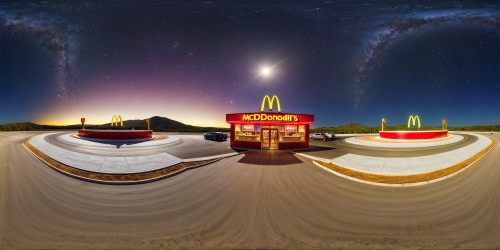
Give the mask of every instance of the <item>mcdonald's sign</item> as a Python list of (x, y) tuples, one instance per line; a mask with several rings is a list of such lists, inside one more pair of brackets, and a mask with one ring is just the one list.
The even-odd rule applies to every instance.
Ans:
[(414, 115), (410, 115), (409, 120), (408, 118), (408, 123), (407, 127), (410, 128), (411, 126), (409, 125), (415, 126), (415, 123), (418, 122), (418, 128), (422, 127), (421, 126), (420, 119), (418, 115), (412, 116)]
[[(281, 113), (281, 107), (280, 102), (276, 94), (271, 97), (269, 95), (265, 95), (263, 99), (262, 98), (260, 113), (246, 113), (226, 114), (226, 122), (231, 123), (254, 123), (256, 122), (264, 124), (294, 123), (295, 124), (310, 124), (314, 123), (314, 116), (306, 114)], [(270, 112), (266, 112), (265, 110), (266, 102), (271, 112), (276, 104), (278, 113)]]
[(268, 114), (257, 113), (253, 114), (244, 114), (242, 118), (242, 121), (273, 121), (292, 122), (297, 122), (299, 121), (299, 117), (298, 115), (290, 114)]
[(280, 102), (277, 96), (275, 95), (274, 95), (271, 97), (268, 96), (270, 95), (265, 95), (262, 101), (261, 106), (261, 112), (264, 112), (265, 108), (265, 104), (267, 99), (268, 106), (270, 111), (272, 111), (273, 107), (274, 100), (275, 102), (276, 100), (277, 108), (278, 113), (281, 113), (281, 109)]
[(113, 115), (111, 122), (111, 126), (118, 126), (118, 121), (120, 122), (120, 126), (123, 127), (123, 123), (122, 116), (120, 115), (116, 116), (118, 115)]

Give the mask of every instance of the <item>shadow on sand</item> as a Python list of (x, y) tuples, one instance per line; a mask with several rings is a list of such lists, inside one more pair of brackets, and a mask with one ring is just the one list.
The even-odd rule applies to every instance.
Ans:
[(263, 152), (251, 151), (244, 153), (244, 157), (237, 162), (241, 163), (257, 165), (286, 165), (293, 164), (302, 163), (302, 161), (296, 157), (290, 152), (271, 152), (273, 151)]
[(144, 139), (137, 139), (123, 140), (99, 139), (84, 137), (80, 137), (80, 139), (86, 140), (102, 144), (104, 144), (116, 146), (117, 150), (118, 149), (124, 145), (133, 145), (152, 140), (150, 138)]
[(337, 148), (332, 147), (314, 146), (310, 146), (309, 148), (305, 149), (294, 150), (294, 152), (300, 153), (309, 152), (319, 152), (323, 151), (336, 150)]

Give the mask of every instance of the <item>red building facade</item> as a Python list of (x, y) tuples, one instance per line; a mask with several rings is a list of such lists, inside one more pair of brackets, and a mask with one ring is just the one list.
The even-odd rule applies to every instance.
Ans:
[[(306, 114), (282, 113), (279, 101), (277, 96), (270, 97), (266, 95), (262, 101), (261, 112), (251, 113), (235, 113), (226, 115), (226, 122), (231, 125), (230, 132), (230, 146), (236, 148), (271, 150), (281, 150), (309, 148), (309, 126), (314, 123), (314, 115)], [(266, 101), (269, 105), (269, 109), (272, 111), (273, 103), (277, 102), (278, 112), (263, 112)]]

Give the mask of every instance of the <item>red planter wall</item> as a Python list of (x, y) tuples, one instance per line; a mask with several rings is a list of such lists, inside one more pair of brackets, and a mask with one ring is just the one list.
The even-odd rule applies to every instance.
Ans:
[(78, 135), (82, 137), (101, 139), (143, 139), (152, 138), (152, 130), (129, 130), (125, 131), (113, 130), (79, 130)]
[(309, 142), (287, 142), (285, 143), (279, 143), (279, 150), (284, 150), (297, 149), (301, 149), (308, 148), (309, 146)]
[(231, 140), (230, 145), (231, 147), (236, 148), (253, 149), (261, 149), (261, 142), (255, 142), (237, 141)]
[(392, 139), (404, 139), (408, 140), (425, 139), (432, 139), (445, 137), (448, 135), (448, 131), (444, 130), (446, 131), (380, 131), (379, 134), (381, 138)]

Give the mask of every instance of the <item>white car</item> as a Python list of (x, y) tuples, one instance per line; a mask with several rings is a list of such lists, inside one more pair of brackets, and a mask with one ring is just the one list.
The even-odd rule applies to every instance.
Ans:
[(321, 140), (325, 141), (330, 140), (334, 140), (332, 139), (336, 136), (335, 135), (334, 133), (316, 133), (311, 136), (311, 139), (316, 140)]
[(333, 140), (335, 137), (335, 133), (331, 132), (333, 133), (325, 133), (325, 135), (326, 135), (328, 140)]

